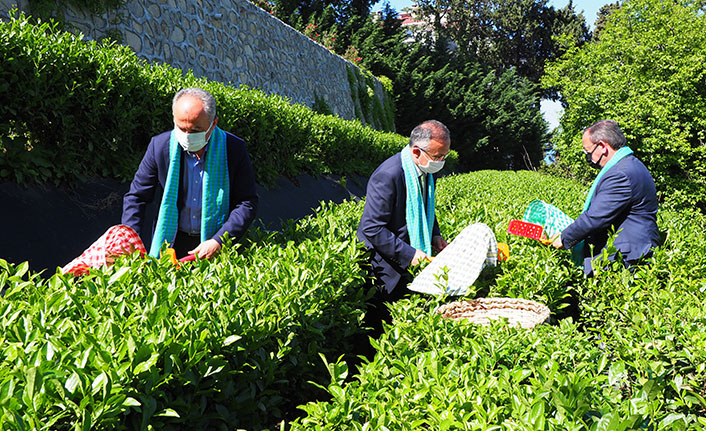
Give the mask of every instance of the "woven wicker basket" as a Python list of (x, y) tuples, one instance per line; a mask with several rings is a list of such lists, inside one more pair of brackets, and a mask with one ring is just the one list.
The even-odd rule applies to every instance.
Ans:
[(534, 301), (516, 298), (478, 298), (478, 299), (458, 301), (442, 305), (436, 311), (445, 318), (456, 319), (465, 319), (477, 324), (486, 325), (493, 319), (506, 318), (511, 326), (519, 326), (530, 329), (548, 320), (550, 316), (550, 311), (548, 307), (540, 303)]

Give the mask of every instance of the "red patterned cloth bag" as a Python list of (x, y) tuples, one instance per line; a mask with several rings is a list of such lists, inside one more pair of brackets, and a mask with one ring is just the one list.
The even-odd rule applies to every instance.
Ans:
[(88, 273), (90, 268), (97, 268), (110, 265), (113, 263), (115, 257), (122, 255), (126, 255), (138, 251), (144, 256), (146, 252), (143, 242), (133, 229), (125, 225), (117, 225), (111, 227), (96, 241), (77, 258), (72, 261), (61, 269), (63, 274), (70, 273), (76, 275), (84, 275)]

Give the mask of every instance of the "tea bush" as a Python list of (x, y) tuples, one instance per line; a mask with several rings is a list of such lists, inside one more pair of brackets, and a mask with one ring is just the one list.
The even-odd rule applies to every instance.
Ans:
[[(394, 321), (374, 343), (378, 353), (351, 378), (347, 365), (333, 357), (326, 357), (331, 380), (327, 389), (332, 399), (301, 406), (307, 415), (291, 423), (291, 430), (327, 430), (506, 429), (537, 430), (706, 429), (706, 319), (702, 310), (706, 295), (706, 218), (698, 213), (660, 211), (659, 228), (667, 233), (667, 241), (655, 254), (652, 265), (628, 271), (619, 263), (603, 262), (594, 278), (586, 278), (570, 263), (568, 253), (543, 246), (539, 242), (506, 234), (508, 220), (521, 217), (529, 201), (538, 198), (554, 204), (575, 218), (579, 213), (587, 187), (578, 183), (529, 172), (503, 172), (483, 171), (439, 180), (437, 213), (443, 234), (451, 238), (470, 222), (483, 222), (493, 228), (499, 241), (509, 242), (511, 258), (493, 271), (487, 271), (476, 284), (481, 296), (508, 296), (538, 300), (550, 305), (553, 321), (532, 331), (510, 328), (499, 322), (487, 327), (442, 319), (433, 310), (451, 299), (413, 295), (390, 306)], [(578, 312), (565, 310), (570, 290), (579, 302)]]
[(164, 260), (149, 263), (136, 256), (118, 260), (115, 266), (78, 279), (55, 274), (46, 282), (27, 272), (26, 265), (14, 266), (0, 260), (0, 286), (6, 290), (0, 302), (3, 354), (0, 363), (0, 429), (205, 429), (262, 428), (280, 420), (295, 405), (322, 395), (309, 381), (324, 383), (326, 374), (318, 354), (355, 353), (349, 339), (360, 331), (360, 321), (365, 299), (359, 262), (362, 254), (358, 243), (340, 232), (338, 220), (344, 209), (322, 208), (319, 219), (288, 226), (283, 233), (253, 232), (244, 246), (228, 248), (212, 262), (203, 261), (176, 268)]
[(129, 48), (108, 42), (82, 41), (80, 37), (60, 30), (56, 23), (32, 23), (23, 15), (14, 14), (9, 21), (0, 21), (0, 99), (5, 102), (0, 106), (0, 180), (46, 182), (60, 182), (95, 175), (126, 180), (131, 178), (151, 136), (172, 128), (171, 99), (178, 89), (189, 86), (201, 86), (212, 92), (219, 106), (219, 126), (245, 139), (260, 183), (269, 184), (279, 175), (307, 173), (369, 174), (381, 161), (401, 148), (408, 139), (392, 133), (377, 132), (354, 121), (346, 121), (333, 116), (317, 115), (307, 107), (292, 104), (285, 98), (246, 88), (237, 89), (225, 84), (197, 78), (192, 74), (160, 64), (150, 64), (136, 57)]
[[(471, 222), (486, 222), (510, 248), (511, 259), (483, 273), (476, 285), (477, 295), (518, 297), (546, 302), (552, 311), (552, 321), (531, 331), (506, 327), (501, 321), (486, 327), (442, 319), (433, 310), (451, 299), (412, 294), (390, 306), (394, 322), (372, 343), (377, 355), (349, 373), (347, 358), (356, 353), (367, 294), (359, 264), (365, 255), (354, 236), (364, 203), (323, 204), (315, 217), (285, 224), (282, 234), (253, 230), (242, 246), (229, 248), (213, 262), (200, 262), (178, 269), (165, 262), (147, 263), (133, 256), (79, 280), (56, 275), (45, 281), (22, 266), (0, 262), (0, 287), (6, 291), (0, 302), (3, 353), (0, 365), (0, 429), (50, 428), (143, 429), (218, 429), (280, 427), (295, 430), (383, 429), (396, 430), (436, 429), (605, 430), (650, 429), (699, 430), (706, 429), (706, 319), (702, 310), (706, 295), (706, 218), (697, 212), (660, 210), (658, 224), (668, 239), (654, 254), (652, 265), (625, 271), (619, 262), (598, 264), (595, 277), (587, 278), (570, 262), (568, 252), (505, 233), (509, 219), (521, 218), (528, 203), (538, 197), (577, 217), (587, 188), (578, 183), (536, 173), (484, 171), (439, 179), (437, 213), (443, 234), (450, 240)], [(300, 403), (305, 416), (291, 421), (291, 403)], [(570, 293), (579, 304), (576, 310), (567, 307)]]

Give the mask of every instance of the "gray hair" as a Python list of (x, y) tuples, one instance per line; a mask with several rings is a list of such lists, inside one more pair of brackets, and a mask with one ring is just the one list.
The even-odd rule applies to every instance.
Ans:
[(450, 134), (448, 128), (442, 123), (436, 120), (427, 120), (415, 127), (411, 132), (409, 144), (410, 147), (417, 146), (425, 150), (429, 149), (429, 146), (431, 139), (437, 140), (443, 142), (450, 142)]
[(184, 88), (176, 93), (173, 99), (172, 106), (173, 111), (178, 100), (184, 96), (191, 96), (199, 99), (203, 102), (204, 110), (208, 117), (210, 122), (212, 122), (216, 116), (216, 101), (212, 94), (205, 90), (197, 87), (192, 87), (188, 88)]
[(598, 121), (585, 129), (583, 133), (588, 132), (590, 141), (595, 144), (601, 141), (608, 143), (614, 150), (618, 150), (626, 145), (626, 139), (622, 131), (616, 121), (607, 119)]

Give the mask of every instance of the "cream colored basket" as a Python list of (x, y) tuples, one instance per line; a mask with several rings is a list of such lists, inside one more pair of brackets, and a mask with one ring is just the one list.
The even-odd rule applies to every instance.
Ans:
[(436, 311), (445, 318), (456, 319), (465, 319), (477, 324), (488, 325), (492, 319), (506, 318), (511, 326), (519, 326), (530, 329), (549, 320), (550, 312), (548, 307), (538, 302), (516, 298), (477, 298), (479, 299), (457, 301), (442, 305)]

